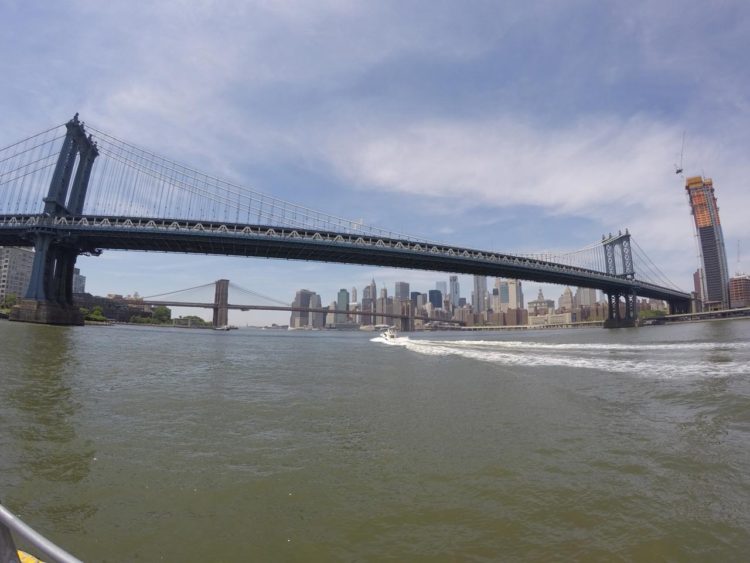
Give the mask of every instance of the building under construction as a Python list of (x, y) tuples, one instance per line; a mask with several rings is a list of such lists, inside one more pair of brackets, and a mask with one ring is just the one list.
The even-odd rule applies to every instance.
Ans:
[(701, 296), (703, 303), (703, 310), (708, 311), (729, 308), (729, 279), (726, 254), (718, 207), (712, 180), (701, 176), (687, 178), (685, 188), (687, 192), (696, 229), (702, 266), (701, 274)]

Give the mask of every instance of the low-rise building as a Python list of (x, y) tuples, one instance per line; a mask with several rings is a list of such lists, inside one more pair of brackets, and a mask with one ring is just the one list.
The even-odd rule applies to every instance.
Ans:
[(731, 308), (739, 308), (750, 307), (750, 275), (739, 275), (729, 279), (729, 289)]
[(28, 288), (33, 265), (34, 251), (30, 249), (17, 247), (0, 247), (0, 303), (8, 297), (12, 295), (19, 299), (24, 297)]

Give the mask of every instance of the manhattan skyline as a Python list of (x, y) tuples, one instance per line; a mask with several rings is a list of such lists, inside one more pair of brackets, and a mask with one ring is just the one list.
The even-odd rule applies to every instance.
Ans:
[[(706, 7), (660, 2), (614, 4), (605, 9), (595, 2), (581, 2), (575, 9), (538, 2), (506, 8), (479, 1), (458, 6), (419, 3), (265, 3), (185, 4), (167, 2), (133, 11), (128, 4), (78, 2), (69, 6), (5, 3), (0, 42), (7, 56), (0, 64), (8, 86), (0, 94), (5, 119), (0, 141), (3, 146), (81, 113), (81, 118), (126, 140), (215, 175), (306, 206), (381, 227), (475, 248), (514, 252), (576, 250), (599, 240), (601, 234), (627, 228), (648, 254), (675, 283), (687, 291), (699, 261), (682, 177), (674, 173), (685, 133), (684, 174), (711, 176), (717, 189), (730, 271), (749, 270), (750, 238), (744, 222), (750, 204), (745, 157), (750, 147), (748, 71), (740, 55), (750, 47), (749, 9), (739, 1)], [(99, 257), (81, 257), (78, 263), (92, 293), (155, 294), (224, 278), (284, 300), (300, 286), (327, 288), (362, 287), (374, 277), (380, 286), (402, 281), (429, 287), (436, 277), (433, 273), (351, 266), (203, 256), (108, 252)], [(72, 27), (80, 37), (62, 54)], [(739, 240), (744, 256), (738, 265), (734, 250)], [(459, 276), (462, 289), (471, 287), (471, 276)], [(684, 41), (684, 37), (711, 36), (711, 41)], [(546, 295), (560, 292), (541, 283)]]

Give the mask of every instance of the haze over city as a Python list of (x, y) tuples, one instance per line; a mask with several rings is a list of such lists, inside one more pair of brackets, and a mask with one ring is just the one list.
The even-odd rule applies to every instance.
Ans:
[[(750, 51), (749, 10), (743, 2), (686, 6), (678, 2), (579, 3), (573, 8), (543, 1), (506, 8), (487, 2), (436, 5), (431, 2), (273, 2), (199, 3), (167, 2), (133, 11), (130, 3), (81, 1), (50, 5), (4, 2), (0, 41), (5, 56), (0, 64), (6, 86), (0, 92), (4, 116), (0, 147), (80, 113), (83, 120), (142, 147), (233, 182), (316, 209), (381, 227), (470, 247), (515, 252), (575, 250), (599, 240), (602, 234), (626, 228), (673, 282), (688, 291), (699, 261), (682, 177), (674, 172), (682, 160), (685, 175), (704, 175), (714, 179), (731, 271), (749, 270), (750, 238), (745, 222), (750, 204), (746, 155), (750, 149), (747, 66), (738, 54)], [(425, 292), (448, 275), (383, 268), (221, 257), (108, 251), (99, 257), (81, 257), (78, 262), (90, 292), (152, 295), (224, 278), (288, 302), (302, 286), (317, 292), (328, 304), (340, 288), (363, 287), (372, 279), (391, 290), (397, 280)], [(287, 322), (288, 314), (236, 314), (233, 323)], [(525, 282), (525, 295), (534, 296), (540, 286), (554, 300), (563, 288)], [(461, 276), (461, 288), (471, 288), (471, 278)], [(744, 258), (737, 264), (738, 240)]]

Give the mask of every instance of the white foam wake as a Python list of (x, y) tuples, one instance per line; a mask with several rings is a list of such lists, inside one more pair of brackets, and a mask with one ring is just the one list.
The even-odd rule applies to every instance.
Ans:
[[(399, 337), (392, 341), (377, 336), (371, 341), (404, 347), (412, 352), (433, 356), (455, 356), (507, 366), (573, 368), (628, 373), (649, 377), (677, 378), (694, 377), (710, 377), (745, 374), (750, 375), (750, 362), (745, 358), (736, 358), (737, 353), (750, 348), (746, 342), (724, 343), (696, 342), (690, 343), (636, 344), (550, 344), (537, 342), (468, 340), (412, 340), (407, 337)], [(670, 351), (683, 351), (679, 354), (666, 354)], [(691, 354), (683, 352), (692, 350), (696, 353)]]

